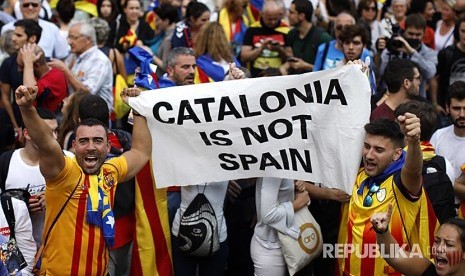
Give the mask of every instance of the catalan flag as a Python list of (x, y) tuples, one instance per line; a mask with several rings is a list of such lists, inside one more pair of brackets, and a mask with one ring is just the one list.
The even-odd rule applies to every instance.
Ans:
[(170, 230), (168, 221), (167, 200), (167, 189), (157, 189), (154, 177), (151, 170), (152, 164), (150, 160), (137, 175), (136, 179), (135, 196), (136, 232), (133, 244), (133, 248), (131, 270), (131, 275), (156, 276), (168, 276), (173, 275), (171, 248)]
[(158, 88), (158, 81), (155, 73), (157, 66), (150, 62), (154, 59), (148, 52), (143, 49), (139, 47), (133, 47), (128, 51), (130, 55), (131, 60), (140, 68), (140, 72), (136, 76), (134, 82), (136, 86), (142, 87), (146, 89), (154, 89)]

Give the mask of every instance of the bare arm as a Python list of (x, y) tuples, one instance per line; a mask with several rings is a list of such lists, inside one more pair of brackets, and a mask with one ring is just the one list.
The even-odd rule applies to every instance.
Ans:
[(431, 263), (428, 259), (409, 252), (402, 249), (389, 231), (388, 227), (392, 211), (392, 205), (389, 205), (388, 211), (385, 213), (375, 213), (371, 218), (371, 222), (373, 226), (373, 230), (377, 232), (376, 237), (378, 245), (384, 249), (384, 258), (387, 263), (399, 272), (406, 275), (422, 275), (431, 264)]
[[(461, 175), (454, 181), (454, 191), (457, 198), (461, 200), (465, 200), (465, 175), (463, 171), (465, 168), (462, 171)], [(464, 167), (463, 165), (462, 167)]]
[(10, 93), (11, 87), (9, 84), (1, 83), (0, 90), (1, 88), (2, 97), (2, 101), (3, 105), (9, 116), (14, 128), (16, 133), (19, 135), (18, 130), (20, 133), (19, 129), (19, 126), (15, 118), (13, 111), (12, 105), (10, 99)]
[[(332, 188), (321, 187), (311, 182), (304, 182), (305, 184), (305, 188), (308, 192), (310, 196), (310, 198), (315, 199), (321, 199), (334, 200), (343, 203), (348, 202), (350, 199), (350, 195), (341, 190)], [(297, 181), (300, 182), (302, 181)]]
[(35, 86), (37, 83), (34, 74), (34, 63), (39, 59), (41, 54), (36, 55), (34, 52), (35, 44), (26, 44), (20, 49), (22, 60), (24, 64), (23, 75), (23, 85), (28, 86)]
[(433, 103), (435, 110), (438, 114), (441, 113), (446, 114), (446, 112), (442, 106), (438, 104), (438, 84), (439, 76), (437, 75), (431, 79), (430, 82), (430, 86), (429, 93), (431, 100), (432, 104)]
[(410, 194), (415, 195), (420, 194), (422, 183), (422, 174), (423, 158), (421, 149), (420, 144), (420, 119), (413, 114), (409, 113), (405, 113), (405, 114), (397, 118), (399, 122), (401, 128), (407, 140), (408, 151), (407, 152), (404, 165), (401, 172), (401, 179), (403, 184)]
[(65, 158), (62, 152), (60, 145), (54, 137), (50, 128), (39, 116), (33, 105), (37, 95), (37, 86), (19, 86), (15, 92), (16, 101), (20, 109), (25, 126), (28, 130), (30, 136), (37, 146), (39, 151), (39, 164), (41, 172), (45, 179), (55, 178), (61, 172), (65, 165)]
[(242, 46), (241, 51), (241, 60), (244, 62), (251, 62), (258, 58), (265, 47), (265, 43), (261, 43), (260, 47), (254, 48), (253, 47), (248, 45), (244, 46)]
[[(123, 55), (120, 53), (118, 49), (114, 48), (113, 47), (112, 52), (115, 54), (111, 55), (111, 59), (112, 58), (116, 57), (116, 68), (118, 73), (127, 81), (127, 74), (126, 69), (124, 63)], [(114, 61), (112, 59), (112, 65)], [(114, 74), (116, 75), (116, 73), (114, 70)]]
[[(128, 172), (125, 179), (126, 180), (133, 178), (145, 165), (148, 161), (151, 155), (151, 149), (152, 145), (151, 136), (147, 124), (146, 118), (140, 115), (134, 114), (134, 125), (132, 135), (132, 146), (130, 150), (122, 154), (126, 159), (128, 166)], [(128, 101), (128, 96), (135, 96), (139, 95), (140, 91), (138, 88), (125, 88), (121, 94), (122, 99), (126, 104)]]

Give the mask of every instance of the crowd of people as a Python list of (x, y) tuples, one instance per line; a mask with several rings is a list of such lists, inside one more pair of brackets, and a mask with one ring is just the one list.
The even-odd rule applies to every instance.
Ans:
[[(350, 246), (361, 253), (348, 252), (337, 258), (317, 257), (297, 275), (463, 275), (465, 271), (465, 126), (465, 75), (462, 68), (465, 63), (465, 0), (155, 0), (120, 0), (76, 1), (2, 0), (0, 48), (0, 184), (2, 203), (0, 210), (1, 246), (5, 250), (15, 244), (15, 258), (1, 258), (0, 275), (32, 275), (37, 271), (43, 275), (130, 275), (135, 232), (136, 176), (149, 162), (152, 144), (146, 120), (138, 112), (119, 109), (118, 94), (124, 102), (140, 94), (141, 88), (133, 87), (140, 70), (130, 51), (136, 46), (147, 52), (157, 69), (151, 76), (157, 89), (211, 82), (299, 74), (333, 69), (354, 62), (364, 64), (371, 90), (371, 115), (366, 120), (361, 165), (351, 193), (298, 179), (263, 178), (233, 179), (182, 187), (172, 186), (163, 191), (167, 203), (155, 213), (163, 213), (171, 234), (168, 238), (171, 275), (286, 275), (287, 269), (277, 232), (297, 238), (299, 234), (293, 225), (295, 211), (307, 207), (319, 224), (325, 244)], [(201, 256), (186, 252), (181, 229), (184, 217), (200, 193), (207, 199), (215, 216), (218, 240), (214, 252)], [(399, 256), (388, 250), (383, 256), (362, 258), (366, 244), (389, 246), (397, 244), (407, 253)], [(124, 90), (117, 81), (118, 77), (124, 79)], [(419, 248), (421, 254), (408, 255)], [(4, 198), (11, 198), (9, 205), (4, 203)]]

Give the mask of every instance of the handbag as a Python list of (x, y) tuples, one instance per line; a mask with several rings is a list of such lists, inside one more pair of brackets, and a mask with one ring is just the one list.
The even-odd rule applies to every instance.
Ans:
[(278, 231), (278, 235), (281, 245), (281, 247), (285, 261), (287, 265), (289, 273), (291, 276), (295, 274), (307, 265), (314, 259), (321, 254), (323, 246), (322, 236), (320, 227), (308, 209), (309, 208), (304, 207), (295, 212), (294, 219), (294, 225), (299, 231), (299, 236), (297, 240), (289, 236)]

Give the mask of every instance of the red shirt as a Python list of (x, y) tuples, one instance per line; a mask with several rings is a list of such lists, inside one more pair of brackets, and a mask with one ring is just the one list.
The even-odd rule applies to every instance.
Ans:
[(47, 73), (37, 80), (38, 94), (35, 105), (38, 107), (44, 108), (54, 112), (58, 110), (59, 106), (63, 100), (68, 94), (67, 82), (64, 73), (58, 69), (54, 68), (50, 68), (52, 69)]

